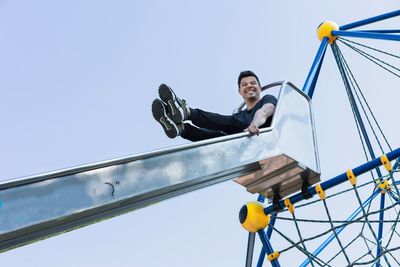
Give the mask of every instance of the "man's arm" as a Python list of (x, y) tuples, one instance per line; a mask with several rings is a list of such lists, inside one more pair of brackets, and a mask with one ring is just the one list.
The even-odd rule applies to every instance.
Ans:
[(273, 115), (276, 106), (270, 103), (268, 103), (263, 105), (260, 109), (256, 111), (255, 115), (250, 125), (243, 131), (247, 131), (253, 134), (259, 135), (259, 127), (265, 123), (267, 119), (268, 118)]

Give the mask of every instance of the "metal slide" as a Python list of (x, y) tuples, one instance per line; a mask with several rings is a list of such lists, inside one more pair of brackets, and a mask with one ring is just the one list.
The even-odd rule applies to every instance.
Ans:
[(125, 213), (168, 198), (234, 178), (252, 193), (262, 193), (268, 197), (278, 194), (282, 197), (300, 190), (303, 180), (307, 180), (311, 185), (319, 180), (319, 165), (313, 118), (310, 101), (306, 95), (289, 83), (281, 81), (278, 102), (271, 127), (263, 129), (259, 136), (249, 136), (246, 132), (137, 155), (23, 178), (0, 183), (0, 252)]

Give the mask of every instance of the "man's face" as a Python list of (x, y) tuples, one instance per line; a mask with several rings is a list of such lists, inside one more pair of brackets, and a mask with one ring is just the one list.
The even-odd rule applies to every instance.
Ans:
[(239, 91), (240, 95), (242, 96), (244, 100), (248, 99), (249, 100), (258, 100), (260, 97), (261, 89), (259, 83), (258, 83), (256, 78), (252, 76), (247, 76), (249, 77), (242, 78), (240, 82), (240, 86)]

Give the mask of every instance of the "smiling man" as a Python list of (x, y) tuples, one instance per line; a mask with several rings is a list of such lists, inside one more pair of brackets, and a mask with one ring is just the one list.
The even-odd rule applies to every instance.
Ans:
[[(153, 117), (160, 123), (168, 137), (173, 138), (180, 136), (191, 141), (198, 141), (240, 132), (247, 131), (252, 134), (259, 135), (259, 129), (270, 126), (277, 101), (275, 97), (271, 95), (266, 95), (260, 98), (261, 86), (258, 77), (251, 71), (244, 71), (239, 74), (238, 80), (239, 94), (242, 96), (247, 107), (246, 109), (232, 115), (222, 115), (205, 111), (198, 109), (189, 108), (185, 100), (178, 98), (171, 88), (164, 84), (160, 84), (159, 91), (160, 99), (155, 99), (152, 104), (152, 109)], [(190, 120), (192, 124), (188, 123)]]

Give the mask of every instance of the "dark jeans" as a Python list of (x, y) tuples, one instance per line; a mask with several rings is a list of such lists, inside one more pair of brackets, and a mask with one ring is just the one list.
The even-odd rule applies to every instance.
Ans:
[(249, 126), (237, 119), (232, 116), (221, 115), (216, 113), (207, 112), (199, 109), (190, 109), (190, 119), (194, 125), (199, 126), (197, 127), (187, 123), (184, 124), (184, 130), (181, 137), (191, 141), (198, 141), (223, 136), (230, 134), (240, 133)]

